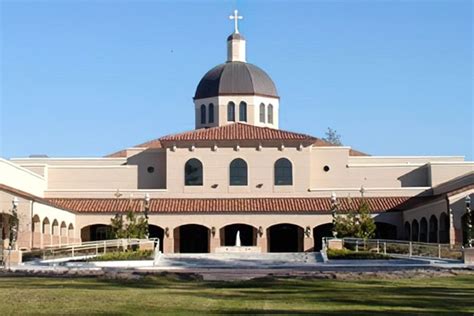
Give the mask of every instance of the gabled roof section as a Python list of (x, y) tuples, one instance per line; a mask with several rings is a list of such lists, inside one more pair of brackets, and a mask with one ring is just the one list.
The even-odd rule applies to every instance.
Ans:
[(291, 132), (282, 130), (265, 127), (260, 127), (242, 123), (232, 123), (232, 124), (204, 129), (199, 129), (182, 133), (165, 136), (159, 139), (162, 142), (197, 141), (221, 141), (244, 140), (267, 141), (282, 141), (286, 140), (297, 141), (317, 141), (318, 139), (312, 136), (304, 134)]
[[(149, 211), (153, 213), (265, 213), (271, 214), (276, 213), (315, 213), (330, 214), (331, 206), (331, 198), (235, 198), (201, 199), (157, 198), (159, 199), (151, 199)], [(83, 213), (111, 213), (132, 211), (137, 212), (144, 212), (143, 199), (111, 199), (52, 198), (48, 201), (63, 208), (74, 212)], [(406, 204), (411, 200), (422, 201), (429, 198), (413, 197), (369, 197), (364, 199), (368, 204), (371, 212), (386, 212), (403, 210)], [(362, 201), (362, 198), (340, 198), (338, 212), (343, 213), (357, 209)]]
[[(203, 128), (165, 136), (134, 146), (137, 148), (144, 148), (148, 149), (163, 148), (168, 144), (183, 142), (230, 141), (290, 141), (301, 142), (318, 146), (336, 146), (324, 140), (310, 135), (266, 127), (261, 127), (238, 122), (231, 124), (208, 128)], [(127, 157), (127, 150), (122, 150), (105, 157)], [(368, 156), (367, 154), (351, 149), (349, 153), (352, 156)]]

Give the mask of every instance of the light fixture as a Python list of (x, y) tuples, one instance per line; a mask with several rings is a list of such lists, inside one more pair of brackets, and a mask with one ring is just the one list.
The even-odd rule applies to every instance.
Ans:
[(12, 200), (12, 205), (14, 208), (18, 208), (17, 207), (19, 204), (19, 199), (15, 196)]
[(263, 227), (261, 226), (259, 226), (258, 231), (259, 237), (262, 237), (263, 235)]
[(216, 229), (213, 225), (211, 228), (211, 233), (213, 237), (214, 237), (216, 233)]
[(165, 236), (168, 237), (169, 237), (169, 227), (166, 227), (165, 230)]

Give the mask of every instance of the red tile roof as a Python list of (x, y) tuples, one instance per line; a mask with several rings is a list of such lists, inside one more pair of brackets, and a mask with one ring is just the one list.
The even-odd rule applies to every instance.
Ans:
[[(165, 136), (158, 139), (152, 140), (133, 147), (156, 148), (163, 148), (166, 144), (170, 144), (182, 142), (217, 141), (295, 141), (302, 142), (316, 146), (336, 146), (324, 140), (305, 134), (292, 132), (283, 130), (257, 126), (241, 123), (233, 123), (231, 124), (209, 128), (204, 128)], [(127, 151), (123, 150), (105, 157), (125, 157)], [(367, 154), (351, 149), (350, 156), (366, 156)]]
[[(267, 213), (330, 213), (331, 203), (330, 198), (241, 198), (219, 199), (183, 199), (159, 198), (161, 199), (151, 199), (149, 212), (154, 213)], [(143, 199), (91, 199), (69, 198), (52, 198), (48, 199), (52, 204), (57, 205), (65, 209), (81, 213), (106, 213), (125, 212), (130, 210), (139, 212), (144, 210)], [(394, 210), (400, 210), (405, 207), (408, 201), (412, 199), (424, 199), (422, 198), (398, 197), (370, 197), (365, 199), (373, 212), (384, 212)], [(340, 212), (345, 212), (352, 209), (356, 209), (361, 202), (361, 198), (343, 198), (339, 200), (339, 208)]]
[(216, 141), (239, 140), (285, 140), (308, 141), (316, 141), (317, 138), (305, 134), (297, 133), (276, 129), (266, 127), (262, 127), (241, 123), (234, 123), (216, 127), (199, 129), (182, 133), (165, 136), (159, 139), (163, 142), (168, 141), (172, 142), (181, 141)]

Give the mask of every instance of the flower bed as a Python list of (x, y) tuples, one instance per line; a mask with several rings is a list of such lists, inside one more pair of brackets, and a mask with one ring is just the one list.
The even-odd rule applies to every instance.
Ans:
[(390, 259), (390, 256), (378, 253), (371, 252), (367, 251), (362, 251), (356, 252), (351, 250), (345, 249), (340, 250), (332, 249), (328, 249), (327, 252), (328, 259), (332, 259), (336, 260), (341, 259), (350, 259), (365, 260), (386, 259)]
[(97, 257), (91, 259), (91, 261), (113, 261), (136, 260), (152, 260), (153, 258), (153, 251), (149, 250), (139, 250), (137, 251), (114, 252), (113, 252), (101, 255)]

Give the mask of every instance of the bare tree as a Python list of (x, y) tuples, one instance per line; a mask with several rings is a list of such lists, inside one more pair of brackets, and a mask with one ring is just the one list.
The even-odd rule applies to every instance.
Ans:
[(322, 139), (325, 141), (337, 146), (342, 146), (341, 137), (341, 135), (337, 133), (337, 131), (336, 130), (329, 127), (328, 128), (325, 134), (326, 136)]

